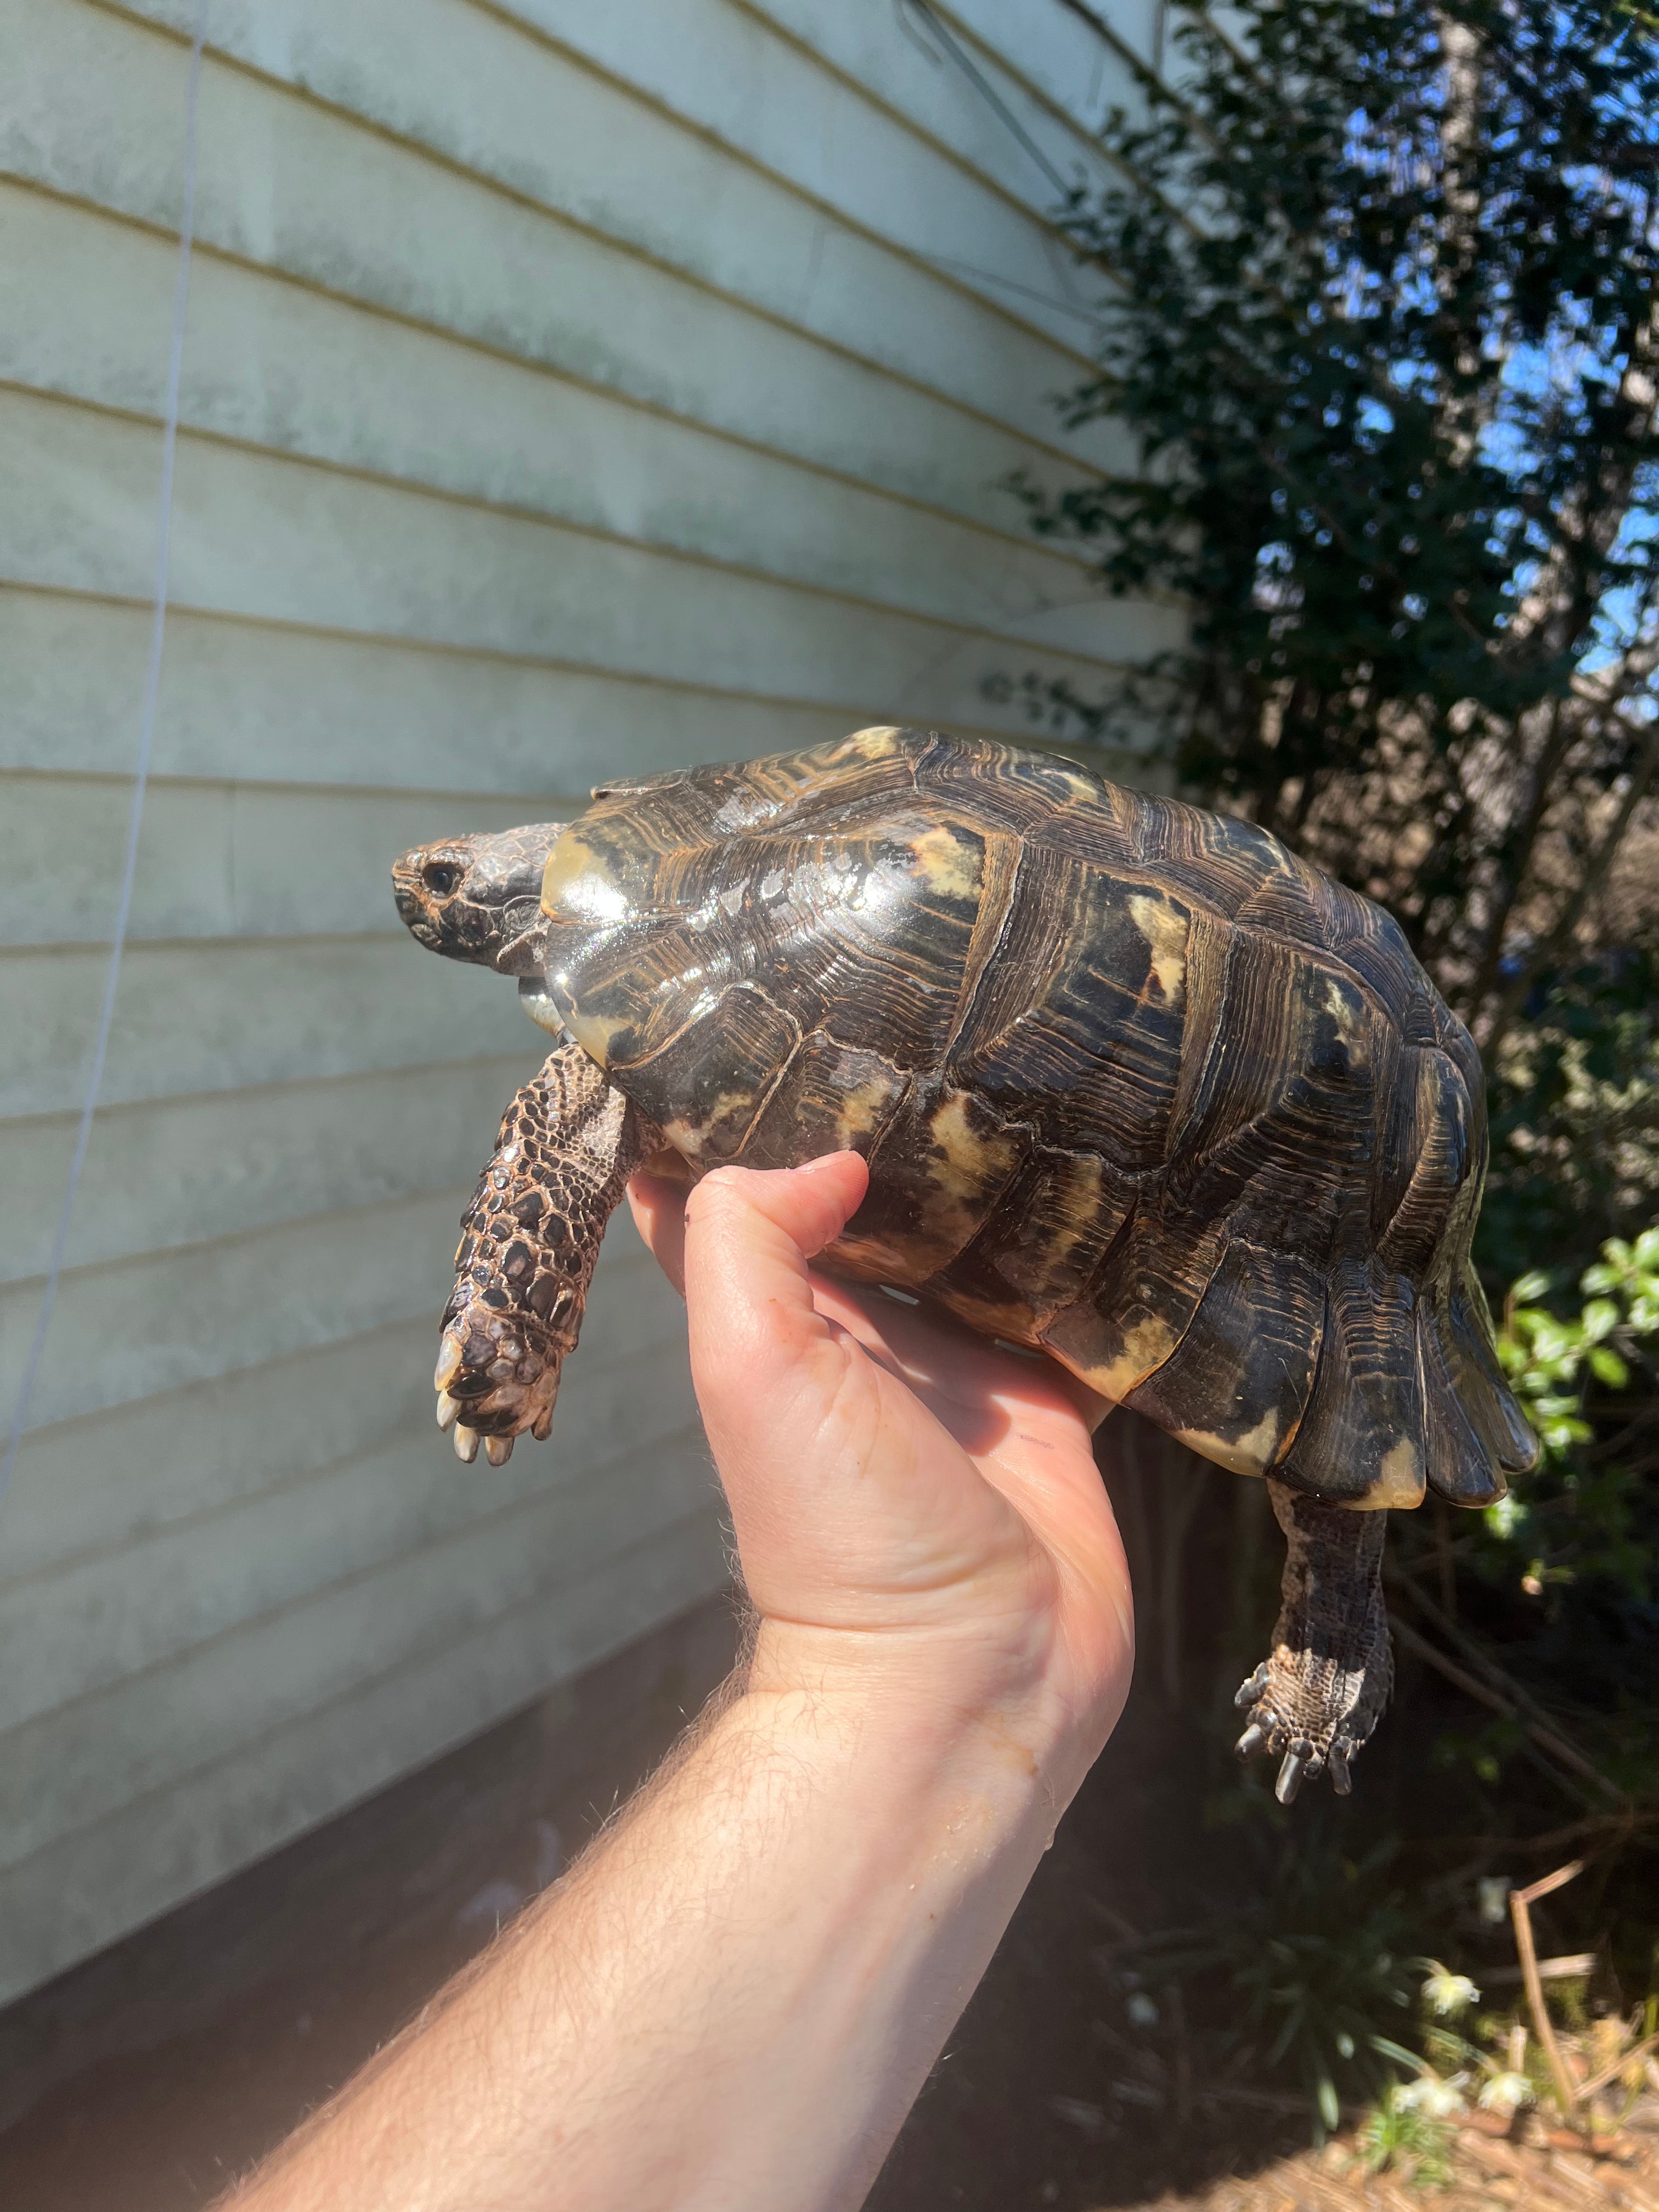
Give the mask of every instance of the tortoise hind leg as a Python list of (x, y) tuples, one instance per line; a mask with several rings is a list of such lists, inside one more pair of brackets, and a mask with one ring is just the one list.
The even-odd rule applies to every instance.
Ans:
[(590, 1281), (605, 1228), (630, 1175), (658, 1139), (654, 1133), (581, 1048), (568, 1043), (555, 1052), (507, 1109), (494, 1152), (463, 1218), (455, 1286), (443, 1316), (441, 1346), (434, 1376), (440, 1427), (453, 1430), (458, 1455), (471, 1462), (482, 1437), (491, 1464), (505, 1463), (515, 1437), (527, 1430), (541, 1439), (548, 1434), (563, 1358), (576, 1346)]
[(1292, 1801), (1304, 1778), (1328, 1771), (1338, 1795), (1351, 1790), (1350, 1762), (1374, 1729), (1392, 1688), (1393, 1659), (1381, 1577), (1386, 1513), (1334, 1507), (1270, 1480), (1267, 1488), (1276, 1517), (1286, 1538), (1287, 1553), (1272, 1655), (1237, 1692), (1237, 1704), (1249, 1711), (1249, 1724), (1237, 1747), (1243, 1759), (1261, 1751), (1283, 1758), (1275, 1792), (1282, 1803)]

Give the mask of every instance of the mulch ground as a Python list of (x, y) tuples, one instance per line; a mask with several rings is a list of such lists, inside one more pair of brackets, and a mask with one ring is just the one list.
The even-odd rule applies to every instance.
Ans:
[(1659, 2096), (1649, 2095), (1629, 2115), (1619, 2136), (1594, 2157), (1533, 2119), (1524, 2120), (1513, 2136), (1497, 2137), (1471, 2124), (1456, 2130), (1450, 2156), (1451, 2179), (1444, 2185), (1422, 2188), (1400, 2174), (1368, 2174), (1357, 2164), (1352, 2138), (1336, 2140), (1322, 2150), (1276, 2161), (1250, 2179), (1225, 2179), (1197, 2195), (1164, 2194), (1147, 2212), (1493, 2212), (1493, 2208), (1522, 2206), (1563, 2211), (1659, 2212)]

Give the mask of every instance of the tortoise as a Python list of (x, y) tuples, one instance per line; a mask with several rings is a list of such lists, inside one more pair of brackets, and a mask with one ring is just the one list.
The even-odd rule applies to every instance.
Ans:
[(514, 977), (531, 1017), (562, 1042), (511, 1104), (465, 1220), (434, 1382), (459, 1455), (502, 1463), (520, 1432), (544, 1438), (605, 1227), (633, 1170), (666, 1146), (691, 1178), (728, 1162), (775, 1169), (851, 1146), (868, 1158), (868, 1195), (821, 1262), (836, 1273), (933, 1300), (994, 1340), (1042, 1352), (1224, 1468), (1264, 1479), (1288, 1549), (1272, 1654), (1242, 1687), (1240, 1753), (1278, 1756), (1280, 1801), (1323, 1771), (1340, 1795), (1389, 1697), (1393, 1662), (1380, 1577), (1386, 1514), (1435, 1494), (1463, 1508), (1487, 1505), (1536, 1449), (1502, 1376), (1470, 1249), (1487, 1152), (1480, 1061), (1390, 917), (1249, 823), (1118, 787), (1060, 757), (923, 730), (880, 726), (810, 750), (601, 786), (578, 819), (418, 847), (394, 866), (399, 914), (422, 944)]

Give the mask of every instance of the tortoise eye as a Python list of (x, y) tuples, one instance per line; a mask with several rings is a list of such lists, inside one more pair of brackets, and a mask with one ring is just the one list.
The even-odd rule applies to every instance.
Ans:
[(453, 890), (459, 878), (459, 870), (453, 864), (439, 861), (427, 863), (422, 872), (423, 881), (429, 889), (441, 896)]

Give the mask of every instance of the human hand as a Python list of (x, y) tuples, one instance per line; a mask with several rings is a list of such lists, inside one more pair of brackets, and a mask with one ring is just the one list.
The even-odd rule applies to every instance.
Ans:
[(716, 1170), (692, 1189), (644, 1175), (629, 1189), (636, 1222), (688, 1304), (693, 1380), (729, 1505), (758, 1637), (747, 1686), (762, 1691), (881, 1690), (927, 1708), (935, 1723), (988, 1724), (1021, 1747), (1066, 1797), (1114, 1725), (1126, 1694), (1133, 1658), (1132, 1607), (1122, 1548), (1091, 1445), (1104, 1404), (1052, 1362), (1006, 1353), (942, 1315), (817, 1274), (808, 1265), (859, 1206), (868, 1181), (864, 1161), (845, 1152), (790, 1171)]

